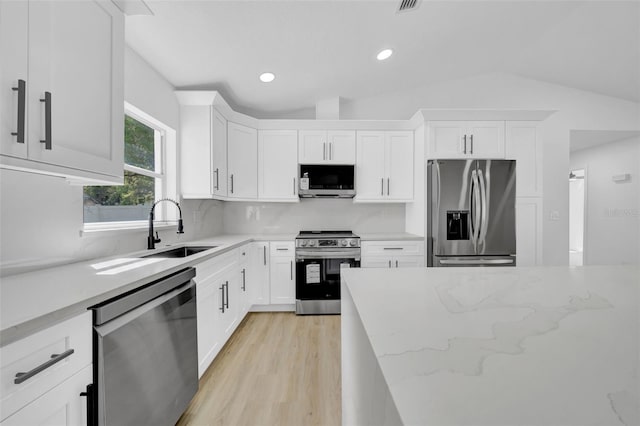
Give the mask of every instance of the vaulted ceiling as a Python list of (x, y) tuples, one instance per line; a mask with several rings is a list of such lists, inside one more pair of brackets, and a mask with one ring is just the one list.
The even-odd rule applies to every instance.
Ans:
[[(313, 107), (317, 101), (340, 96), (348, 101), (490, 72), (503, 72), (640, 102), (640, 2), (636, 1), (439, 1), (422, 0), (417, 10), (397, 14), (398, 1), (384, 0), (208, 1), (146, 0), (153, 16), (128, 16), (126, 23), (126, 42), (177, 88), (216, 89), (237, 109), (265, 117)], [(379, 63), (375, 57), (379, 50), (389, 47), (394, 50), (393, 57)], [(260, 82), (257, 76), (265, 71), (276, 73), (275, 81), (268, 84)]]

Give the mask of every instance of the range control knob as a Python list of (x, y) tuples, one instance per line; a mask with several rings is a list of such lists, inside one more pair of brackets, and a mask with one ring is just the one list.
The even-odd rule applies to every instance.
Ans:
[(308, 244), (310, 245), (308, 246), (315, 246), (316, 243), (315, 240), (309, 240)]
[(304, 247), (307, 245), (307, 240), (301, 240), (301, 246)]
[(343, 246), (347, 246), (347, 240), (341, 240), (340, 244)]
[(357, 245), (357, 241), (355, 240), (351, 240), (350, 242), (350, 246), (355, 247)]

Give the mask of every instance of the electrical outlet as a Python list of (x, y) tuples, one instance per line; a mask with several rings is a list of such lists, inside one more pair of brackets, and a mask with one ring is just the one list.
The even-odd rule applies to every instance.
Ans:
[(554, 221), (559, 221), (560, 219), (560, 212), (556, 210), (554, 210), (549, 213), (549, 220)]

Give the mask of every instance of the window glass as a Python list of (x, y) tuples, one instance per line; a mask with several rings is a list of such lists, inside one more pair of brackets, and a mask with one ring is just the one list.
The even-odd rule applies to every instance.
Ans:
[(151, 128), (129, 116), (125, 116), (125, 141), (124, 160), (126, 164), (152, 171), (156, 171), (155, 164), (154, 146), (155, 144), (155, 129)]

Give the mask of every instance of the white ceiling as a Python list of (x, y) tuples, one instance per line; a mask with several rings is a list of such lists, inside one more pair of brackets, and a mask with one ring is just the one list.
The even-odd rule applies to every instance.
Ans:
[[(640, 1), (588, 1), (440, 1), (422, 0), (418, 10), (397, 14), (398, 2), (390, 0), (260, 1), (172, 1), (146, 0), (155, 16), (128, 16), (126, 23), (126, 42), (178, 89), (218, 89), (234, 108), (262, 118), (286, 116), (287, 112), (314, 107), (317, 101), (335, 97), (352, 100), (489, 72), (505, 72), (640, 102)], [(377, 52), (386, 47), (394, 48), (394, 55), (383, 63), (374, 59)], [(264, 71), (275, 72), (276, 80), (269, 84), (261, 83), (257, 77)]]
[(570, 150), (571, 152), (609, 143), (616, 142), (640, 136), (640, 131), (611, 131), (589, 130), (572, 130), (570, 134)]

